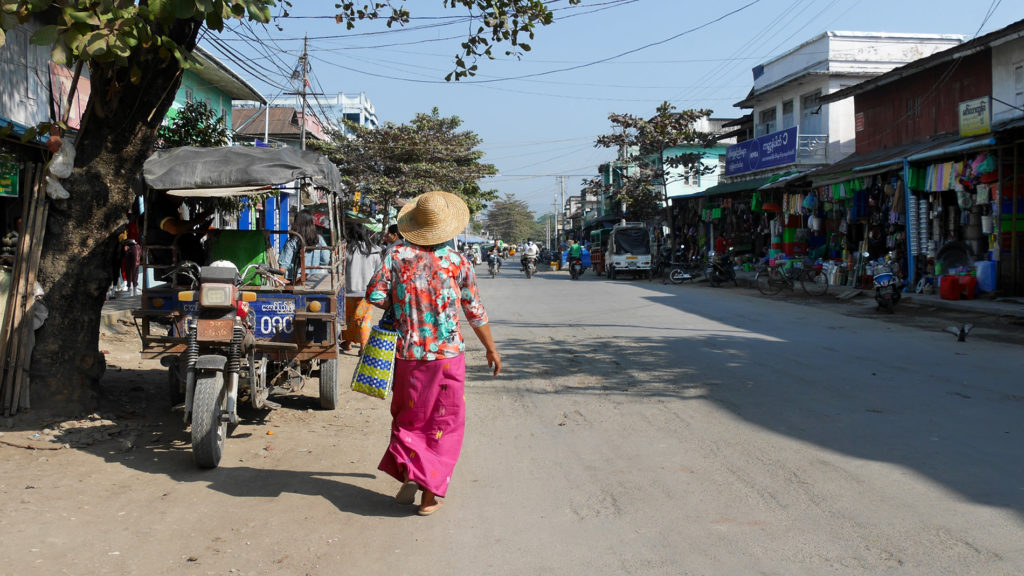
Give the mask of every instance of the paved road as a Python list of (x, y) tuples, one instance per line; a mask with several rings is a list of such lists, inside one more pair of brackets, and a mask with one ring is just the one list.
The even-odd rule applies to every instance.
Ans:
[(1020, 347), (979, 339), (959, 343), (948, 333), (903, 326), (876, 317), (854, 318), (835, 305), (766, 300), (749, 291), (586, 277), (574, 283), (563, 274), (549, 273), (528, 281), (514, 274), (481, 283), (510, 370), (499, 385), (479, 379), (471, 394), (475, 407), (463, 471), (474, 482), (501, 486), (493, 515), (473, 509), (473, 537), (502, 543), (490, 556), (516, 567), (504, 573), (619, 574), (1015, 574), (1024, 571), (1024, 463)]
[[(866, 313), (862, 305), (763, 298), (752, 290), (585, 277), (574, 283), (565, 273), (543, 272), (531, 281), (508, 269), (501, 277), (479, 281), (506, 367), (501, 378), (489, 378), (479, 344), (470, 344), (467, 439), (443, 510), (426, 519), (392, 502), (397, 483), (375, 470), (387, 441), (388, 412), (385, 403), (345, 390), (339, 411), (321, 412), (307, 390), (265, 417), (249, 415), (228, 441), (220, 469), (196, 471), (179, 417), (167, 414), (163, 394), (166, 376), (157, 363), (138, 363), (134, 334), (102, 340), (112, 367), (104, 378), (109, 398), (118, 403), (95, 422), (99, 440), (42, 454), (0, 444), (0, 574), (165, 574), (596, 575), (1007, 575), (1024, 573), (1024, 392), (1020, 391), (1021, 348), (995, 336), (960, 341), (938, 330)], [(34, 438), (33, 429), (14, 427), (1, 440)], [(356, 357), (345, 355), (341, 373), (350, 373)]]

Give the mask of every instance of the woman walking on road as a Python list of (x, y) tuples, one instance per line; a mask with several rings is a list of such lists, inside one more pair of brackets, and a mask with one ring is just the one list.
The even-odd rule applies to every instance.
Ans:
[(414, 504), (417, 490), (423, 492), (418, 511), (419, 515), (430, 515), (442, 505), (437, 499), (445, 496), (463, 441), (465, 418), (464, 384), (465, 380), (464, 342), (459, 325), (459, 306), (485, 349), (488, 365), (496, 376), (500, 373), (501, 363), (479, 294), (472, 264), (455, 249), (444, 244), (465, 229), (469, 216), (468, 208), (460, 196), (433, 190), (405, 204), (398, 216), (398, 227), (406, 241), (386, 250), (382, 264), (369, 283), (366, 294), (371, 303), (393, 313), (398, 337), (391, 413), (393, 417), (390, 444), (378, 468), (404, 483), (395, 498), (402, 504)]

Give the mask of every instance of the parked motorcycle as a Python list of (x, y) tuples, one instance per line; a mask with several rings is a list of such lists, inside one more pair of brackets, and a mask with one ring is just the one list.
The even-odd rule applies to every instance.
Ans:
[(705, 275), (712, 286), (718, 286), (722, 283), (731, 281), (734, 285), (738, 285), (735, 269), (735, 264), (732, 255), (733, 248), (731, 246), (725, 254), (716, 254), (713, 250), (709, 254), (709, 258), (707, 267), (705, 271)]
[(687, 257), (685, 251), (685, 246), (680, 246), (672, 256), (669, 262), (669, 280), (674, 284), (679, 284), (687, 280), (692, 280), (700, 275), (701, 271), (704, 267), (699, 259), (695, 256), (691, 257)]
[(256, 300), (256, 292), (241, 290), (243, 278), (253, 271), (273, 283), (284, 271), (261, 264), (248, 265), (242, 274), (229, 261), (201, 267), (186, 261), (172, 273), (189, 279), (193, 289), (179, 292), (178, 301), (185, 303), (185, 316), (180, 328), (185, 334), (187, 345), (185, 353), (178, 357), (168, 358), (171, 381), (171, 393), (180, 392), (183, 383), (185, 421), (191, 423), (191, 439), (194, 458), (199, 467), (216, 468), (221, 458), (229, 427), (239, 424), (237, 405), (241, 389), (256, 408), (280, 406), (269, 400), (268, 359), (255, 351), (254, 318), (248, 303)]
[(581, 259), (571, 259), (569, 262), (569, 267), (570, 275), (572, 280), (578, 280), (582, 275), (584, 271), (584, 267)]
[(875, 262), (872, 267), (873, 285), (875, 292), (875, 299), (879, 310), (884, 309), (889, 313), (894, 313), (894, 306), (900, 300), (903, 283), (891, 254)]

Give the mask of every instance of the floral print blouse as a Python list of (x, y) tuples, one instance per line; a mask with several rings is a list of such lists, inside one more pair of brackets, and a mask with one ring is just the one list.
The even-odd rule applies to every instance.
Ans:
[(480, 297), (472, 264), (459, 252), (446, 246), (432, 250), (408, 243), (400, 242), (385, 252), (381, 266), (372, 277), (366, 291), (366, 298), (372, 303), (385, 308), (389, 305), (395, 316), (395, 330), (399, 333), (396, 357), (409, 360), (432, 360), (455, 357), (463, 353), (465, 346), (459, 327), (459, 304), (471, 326), (479, 327), (487, 323), (488, 319)]

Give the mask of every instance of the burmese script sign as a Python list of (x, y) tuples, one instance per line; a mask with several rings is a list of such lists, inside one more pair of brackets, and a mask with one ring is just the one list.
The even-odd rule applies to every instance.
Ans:
[(973, 136), (977, 135), (986, 134), (991, 131), (991, 106), (989, 96), (979, 98), (960, 102), (958, 108), (959, 128), (961, 137)]
[(749, 172), (796, 163), (797, 153), (798, 127), (792, 127), (734, 145), (727, 148), (726, 171), (727, 177)]

